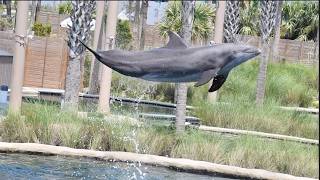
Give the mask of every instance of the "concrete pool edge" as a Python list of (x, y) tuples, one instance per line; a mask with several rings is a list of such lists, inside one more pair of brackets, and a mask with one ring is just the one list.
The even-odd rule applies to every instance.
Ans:
[(153, 155), (145, 154), (140, 154), (128, 152), (108, 151), (99, 151), (83, 149), (77, 149), (66, 147), (41, 144), (33, 143), (14, 143), (0, 142), (0, 152), (33, 153), (53, 155), (72, 156), (78, 156), (83, 157), (96, 158), (105, 160), (126, 161), (140, 162), (145, 164), (156, 165), (167, 167), (173, 167), (184, 170), (189, 171), (202, 171), (210, 173), (215, 173), (238, 177), (258, 179), (311, 179), (313, 178), (301, 177), (297, 177), (292, 175), (280, 173), (273, 172), (261, 169), (250, 169), (233, 166), (217, 164), (209, 162), (178, 158), (170, 158), (162, 156)]

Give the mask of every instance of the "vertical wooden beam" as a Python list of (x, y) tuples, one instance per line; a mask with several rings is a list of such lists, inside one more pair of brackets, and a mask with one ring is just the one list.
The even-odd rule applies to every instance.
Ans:
[(11, 88), (9, 109), (14, 112), (19, 112), (21, 107), (22, 95), (22, 90), (24, 75), (25, 53), (26, 40), (28, 16), (28, 9), (29, 1), (18, 1), (17, 4), (17, 11), (15, 27), (15, 38), (16, 38), (14, 54), (12, 70), (11, 83)]
[[(105, 114), (109, 114), (110, 112), (109, 100), (110, 98), (110, 92), (111, 84), (112, 70), (106, 66), (102, 66), (102, 77), (100, 83), (99, 102), (98, 107), (98, 111), (99, 111)], [(110, 45), (106, 47), (108, 48), (106, 49), (111, 49), (115, 39), (114, 38), (116, 34), (117, 14), (118, 5), (118, 1), (108, 1), (108, 5), (107, 24), (107, 28), (106, 33), (107, 43)]]
[[(103, 34), (100, 32), (104, 29), (100, 28), (102, 27), (104, 14), (105, 1), (97, 1), (96, 4), (97, 9), (96, 10), (96, 21), (94, 34), (93, 49), (96, 50), (98, 49), (99, 39), (99, 38), (103, 38), (99, 35)], [(96, 91), (96, 89), (98, 85), (98, 78), (94, 78), (98, 76), (99, 76), (99, 66), (100, 62), (97, 61), (94, 55), (92, 55), (91, 60), (90, 80), (89, 85), (89, 93), (97, 92)]]
[[(214, 31), (214, 42), (217, 43), (222, 43), (223, 41), (223, 34), (224, 18), (226, 3), (225, 1), (217, 1), (218, 5), (217, 4), (216, 15)], [(215, 92), (209, 92), (208, 95), (208, 100), (212, 102), (215, 102), (217, 99), (217, 91)], [(209, 83), (210, 86), (212, 83), (212, 79)]]

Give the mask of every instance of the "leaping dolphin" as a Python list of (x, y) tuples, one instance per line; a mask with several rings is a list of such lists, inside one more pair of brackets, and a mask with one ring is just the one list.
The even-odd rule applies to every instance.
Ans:
[(97, 52), (91, 49), (81, 42), (88, 50), (92, 52), (99, 61), (110, 68), (124, 75), (139, 78), (150, 81), (163, 82), (172, 82), (176, 83), (183, 82), (197, 82), (195, 86), (201, 86), (213, 79), (213, 83), (209, 90), (211, 92), (218, 90), (226, 80), (229, 73), (233, 68), (250, 59), (260, 54), (260, 50), (254, 47), (246, 45), (240, 45), (227, 43), (225, 44), (216, 44), (212, 46), (202, 47), (188, 48), (187, 43), (177, 34), (173, 32), (168, 32), (169, 36), (169, 41), (167, 45), (163, 47), (146, 51), (128, 52), (130, 51), (115, 50), (101, 51)]

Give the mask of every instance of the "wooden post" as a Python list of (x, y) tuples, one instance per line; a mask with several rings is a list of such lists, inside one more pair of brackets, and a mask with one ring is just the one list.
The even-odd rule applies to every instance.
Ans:
[[(217, 43), (222, 43), (223, 41), (223, 31), (224, 19), (224, 15), (225, 11), (226, 3), (225, 1), (217, 1), (218, 4), (216, 12), (215, 26), (214, 35), (214, 42)], [(208, 100), (212, 102), (215, 102), (217, 99), (217, 91), (215, 92), (209, 92), (208, 95)], [(212, 79), (209, 83), (210, 86), (212, 83)]]
[[(102, 38), (100, 36), (102, 29), (102, 22), (104, 14), (104, 11), (105, 1), (97, 1), (96, 4), (97, 9), (96, 16), (96, 22), (94, 34), (93, 49), (96, 50), (98, 49), (99, 37)], [(99, 83), (95, 81), (99, 79), (94, 77), (99, 76), (99, 63), (101, 63), (97, 61), (94, 55), (92, 55), (91, 67), (90, 76), (89, 89), (89, 93), (91, 93), (95, 92), (96, 88), (96, 87), (98, 84)]]
[(14, 112), (19, 112), (21, 107), (22, 95), (22, 89), (24, 77), (25, 52), (27, 28), (28, 16), (28, 9), (29, 1), (18, 1), (17, 4), (17, 11), (15, 27), (15, 38), (16, 38), (14, 54), (12, 69), (11, 84), (11, 88), (9, 109)]
[[(98, 107), (98, 111), (103, 112), (101, 113), (109, 114), (110, 112), (109, 102), (110, 96), (111, 79), (112, 75), (112, 70), (106, 66), (102, 66), (102, 77), (100, 83), (99, 102)], [(106, 32), (107, 44), (112, 45), (113, 44), (115, 39), (114, 39), (116, 32), (117, 17), (118, 1), (108, 1), (109, 5), (108, 7), (107, 22), (107, 28)], [(112, 48), (112, 46), (108, 46), (107, 47), (108, 49)]]
[(298, 62), (300, 62), (301, 63), (303, 59), (303, 52), (304, 46), (303, 45), (303, 41), (300, 41), (299, 53), (298, 58)]

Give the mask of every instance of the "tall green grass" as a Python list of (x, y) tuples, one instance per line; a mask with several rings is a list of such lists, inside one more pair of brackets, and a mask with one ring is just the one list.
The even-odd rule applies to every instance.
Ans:
[(280, 63), (276, 64), (270, 63), (268, 66), (265, 101), (263, 107), (256, 107), (255, 102), (256, 78), (258, 71), (258, 61), (251, 61), (240, 66), (233, 70), (227, 80), (218, 93), (220, 103), (216, 104), (212, 104), (207, 101), (206, 93), (207, 87), (203, 87), (197, 91), (195, 89), (192, 102), (196, 107), (194, 114), (201, 119), (203, 124), (212, 126), (259, 131), (270, 133), (274, 133), (315, 139), (319, 139), (319, 122), (311, 115), (290, 111), (281, 110), (276, 106), (301, 106), (308, 107), (312, 102), (313, 98), (317, 97), (317, 92), (316, 88), (317, 84), (315, 69), (295, 64), (286, 64)]
[[(266, 103), (275, 102), (279, 105), (286, 106), (296, 106), (307, 107), (311, 106), (313, 99), (318, 98), (316, 67), (307, 67), (298, 64), (276, 63), (268, 63), (266, 87), (265, 101)], [(259, 61), (254, 60), (249, 62), (248, 62), (241, 65), (232, 70), (228, 78), (225, 83), (219, 91), (219, 101), (224, 102), (250, 102), (254, 103), (256, 91), (256, 82), (259, 66)], [(208, 87), (194, 88), (193, 93), (192, 103), (195, 103), (199, 101), (199, 97), (204, 100), (206, 99), (207, 91)]]
[(24, 117), (11, 114), (4, 120), (0, 124), (0, 136), (2, 141), (15, 142), (33, 142), (78, 148), (101, 150), (123, 151), (136, 152), (134, 140), (137, 142), (139, 153), (145, 153), (173, 157), (208, 161), (217, 163), (240, 166), (247, 168), (260, 168), (273, 171), (292, 174), (298, 176), (319, 177), (318, 168), (318, 147), (298, 143), (263, 139), (249, 136), (227, 136), (197, 131), (198, 130), (187, 130), (183, 135), (176, 135), (174, 129), (146, 124), (143, 126), (138, 127), (129, 119), (112, 116), (104, 119), (100, 116), (92, 116), (88, 118), (81, 118), (71, 112), (67, 112), (59, 111), (57, 106), (41, 104), (29, 104), (23, 104), (22, 113)]
[(309, 114), (302, 113), (291, 111), (283, 110), (277, 107), (272, 103), (266, 104), (262, 107), (256, 107), (255, 104), (249, 103), (239, 103), (235, 102), (227, 104), (214, 104), (207, 102), (199, 102), (196, 107), (197, 107), (194, 111), (195, 115), (201, 119), (202, 124), (212, 126), (237, 129), (249, 130), (287, 135), (315, 139), (319, 139), (319, 122), (316, 118)]

